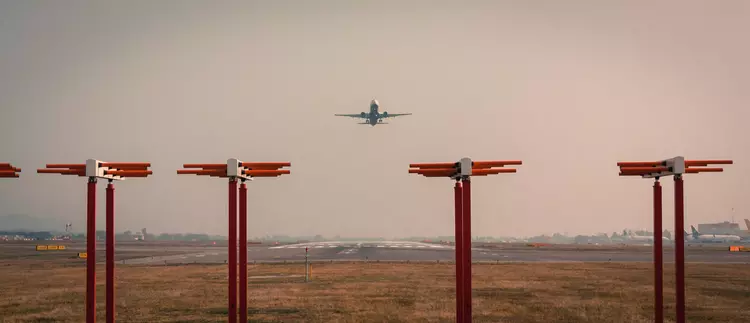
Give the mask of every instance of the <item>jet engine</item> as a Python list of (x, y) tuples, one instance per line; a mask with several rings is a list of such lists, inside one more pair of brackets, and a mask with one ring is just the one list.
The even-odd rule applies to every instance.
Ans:
[(383, 117), (388, 117), (388, 113), (387, 112), (383, 112)]
[(366, 117), (366, 113), (365, 112), (361, 112), (361, 114), (360, 114), (362, 118), (365, 118)]

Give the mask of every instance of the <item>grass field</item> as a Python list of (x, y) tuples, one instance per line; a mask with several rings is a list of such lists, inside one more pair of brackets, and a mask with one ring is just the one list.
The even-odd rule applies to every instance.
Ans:
[[(281, 276), (273, 278), (264, 277), (249, 279), (249, 313), (252, 322), (452, 322), (455, 308), (454, 289), (454, 268), (449, 264), (411, 264), (354, 263), (350, 264), (314, 264), (312, 283), (303, 283), (304, 268), (299, 265), (249, 265), (250, 276)], [(652, 271), (649, 264), (626, 263), (590, 264), (503, 264), (474, 266), (473, 302), (475, 322), (650, 322), (653, 309)], [(216, 265), (156, 266), (124, 266), (117, 266), (117, 321), (122, 322), (207, 322), (226, 321), (226, 266)], [(0, 265), (0, 322), (83, 322), (85, 268), (31, 262)], [(750, 322), (750, 268), (746, 265), (712, 265), (687, 264), (688, 322)], [(665, 304), (668, 323), (674, 319), (673, 271), (667, 266), (665, 281)], [(97, 311), (100, 320), (104, 320), (104, 266), (98, 267)]]

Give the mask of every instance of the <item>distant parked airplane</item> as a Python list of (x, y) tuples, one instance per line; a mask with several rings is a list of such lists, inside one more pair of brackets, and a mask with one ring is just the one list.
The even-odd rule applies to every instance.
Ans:
[(720, 243), (734, 241), (740, 241), (741, 237), (734, 235), (727, 235), (705, 234), (701, 234), (691, 225), (692, 235), (694, 240), (700, 242), (713, 242)]
[[(647, 243), (653, 243), (654, 241), (654, 237), (652, 236), (645, 236), (635, 235), (631, 230), (626, 237), (627, 240), (632, 241), (639, 241)], [(668, 242), (672, 241), (668, 238), (662, 236), (662, 241), (664, 242)]]
[(388, 124), (383, 122), (383, 119), (396, 117), (400, 116), (411, 115), (411, 113), (391, 114), (385, 111), (381, 114), (379, 111), (379, 104), (377, 100), (373, 99), (370, 103), (370, 113), (363, 112), (356, 114), (335, 114), (335, 116), (341, 116), (364, 119), (364, 122), (358, 124), (368, 124), (372, 126), (379, 124)]

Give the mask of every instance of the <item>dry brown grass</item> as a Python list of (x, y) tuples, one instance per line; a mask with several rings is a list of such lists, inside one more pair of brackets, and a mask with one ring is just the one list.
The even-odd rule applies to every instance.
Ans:
[[(301, 277), (262, 279), (251, 279), (249, 285), (249, 313), (252, 322), (452, 322), (455, 308), (453, 267), (449, 264), (409, 264), (358, 263), (354, 264), (316, 264), (313, 269), (314, 281), (304, 284)], [(651, 322), (652, 312), (652, 272), (648, 264), (623, 263), (595, 264), (502, 264), (474, 266), (474, 319), (479, 322)], [(217, 265), (159, 266), (125, 266), (117, 266), (117, 321), (122, 322), (205, 322), (226, 321), (226, 266)], [(42, 266), (38, 264), (0, 265), (0, 322), (83, 322), (85, 267), (66, 268), (52, 264)], [(713, 265), (689, 264), (687, 270), (688, 322), (750, 322), (750, 277), (747, 265)], [(250, 276), (279, 274), (299, 275), (305, 272), (301, 265), (250, 265)], [(674, 320), (673, 272), (668, 268), (665, 283), (667, 322)], [(101, 265), (98, 272), (97, 312), (101, 321), (104, 314), (104, 271)]]

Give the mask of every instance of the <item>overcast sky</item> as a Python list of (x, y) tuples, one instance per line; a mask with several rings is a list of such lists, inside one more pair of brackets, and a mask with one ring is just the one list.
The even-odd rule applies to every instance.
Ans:
[[(576, 234), (652, 228), (651, 180), (617, 177), (616, 161), (661, 159), (681, 155), (691, 159), (734, 159), (723, 174), (689, 175), (686, 180), (686, 223), (691, 224), (720, 221), (750, 217), (747, 184), (750, 180), (750, 37), (750, 1), (678, 1), (670, 2), (593, 1), (231, 1), (0, 1), (0, 160), (24, 168), (20, 180), (0, 180), (0, 214), (24, 214), (73, 221), (75, 231), (85, 231), (85, 178), (35, 174), (46, 163), (82, 163), (87, 160), (152, 162), (153, 177), (116, 183), (116, 230), (226, 234), (226, 181), (175, 174), (183, 163), (220, 163), (233, 156), (245, 161), (292, 161), (292, 175), (254, 181), (249, 186), (249, 236), (273, 234), (364, 236), (451, 235), (453, 231), (452, 183), (446, 179), (430, 179), (407, 174), (409, 162), (454, 161), (466, 156), (476, 159), (522, 159), (519, 173), (477, 178), (473, 182), (473, 235), (530, 235), (559, 232)], [(414, 113), (374, 128), (332, 114), (365, 112), (374, 97), (388, 113)], [(673, 229), (673, 182), (665, 179), (665, 228)], [(99, 182), (97, 227), (104, 228), (104, 182)]]

